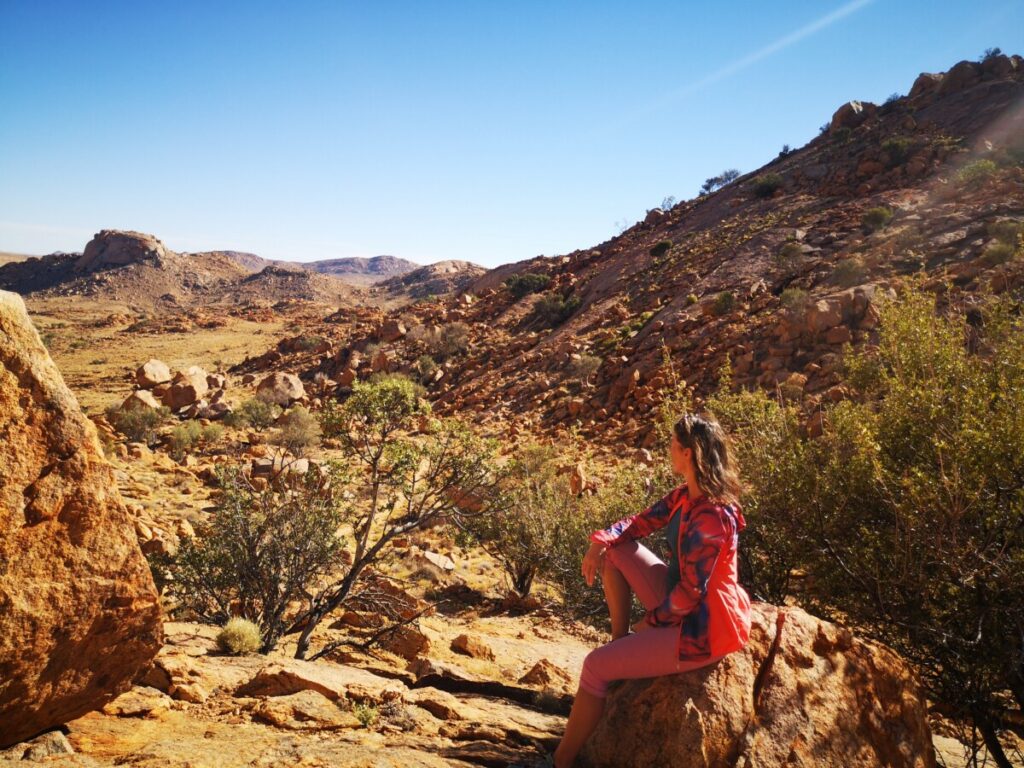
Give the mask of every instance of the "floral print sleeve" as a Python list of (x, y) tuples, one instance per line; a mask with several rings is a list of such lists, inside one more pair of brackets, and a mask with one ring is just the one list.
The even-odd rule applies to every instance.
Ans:
[(607, 528), (595, 531), (588, 537), (592, 541), (610, 547), (645, 536), (667, 525), (675, 508), (686, 498), (686, 484), (679, 486), (641, 512), (616, 522)]

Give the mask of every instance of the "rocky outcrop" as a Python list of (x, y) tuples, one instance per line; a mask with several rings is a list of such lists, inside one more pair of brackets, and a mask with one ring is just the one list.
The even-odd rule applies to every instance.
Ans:
[[(936, 762), (918, 678), (895, 652), (880, 644), (855, 638), (850, 630), (815, 618), (800, 609), (786, 606), (783, 624), (777, 622), (779, 607), (755, 602), (749, 645), (714, 664), (679, 675), (621, 682), (611, 691), (601, 723), (585, 749), (590, 766), (625, 768), (657, 765), (666, 768), (723, 766), (842, 765), (848, 768), (880, 766), (931, 768)], [(759, 672), (768, 668), (758, 685)]]
[(159, 263), (167, 256), (167, 250), (161, 241), (151, 235), (132, 231), (102, 230), (87, 244), (82, 254), (74, 264), (74, 272), (90, 272), (111, 267), (123, 266), (145, 260), (153, 261)]
[(11, 745), (103, 705), (126, 687), (141, 668), (148, 664), (160, 647), (161, 626), (156, 592), (109, 464), (104, 460), (94, 424), (85, 418), (28, 318), (23, 301), (15, 294), (0, 291), (0, 533), (0, 724), (0, 746)]

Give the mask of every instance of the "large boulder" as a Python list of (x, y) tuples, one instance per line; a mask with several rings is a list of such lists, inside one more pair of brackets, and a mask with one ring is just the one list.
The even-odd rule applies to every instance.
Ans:
[(162, 636), (157, 594), (109, 463), (104, 459), (94, 424), (84, 416), (28, 318), (23, 301), (16, 293), (0, 292), (0, 490), (0, 747), (17, 743), (104, 705), (124, 689), (158, 652)]
[[(932, 768), (936, 763), (919, 679), (898, 654), (881, 644), (855, 638), (849, 629), (818, 619), (795, 607), (785, 607), (785, 620), (779, 630), (777, 606), (756, 602), (752, 606), (752, 626), (749, 644), (714, 664), (681, 674), (613, 684), (602, 720), (584, 750), (589, 766), (623, 768), (657, 766), (663, 768), (793, 766), (843, 766), (847, 768)], [(777, 630), (781, 632), (777, 649), (764, 676), (755, 713), (755, 680), (768, 659)]]
[(280, 372), (274, 372), (263, 379), (257, 387), (256, 394), (259, 399), (285, 407), (289, 406), (294, 402), (306, 399), (306, 393), (302, 382), (295, 374)]
[(148, 361), (138, 368), (135, 373), (135, 377), (137, 386), (142, 389), (150, 389), (158, 385), (165, 383), (170, 382), (172, 378), (171, 372), (167, 364), (160, 360), (153, 358)]
[(123, 266), (145, 260), (153, 261), (159, 264), (166, 256), (167, 252), (162, 242), (151, 235), (132, 231), (102, 230), (87, 244), (81, 256), (75, 261), (74, 268), (75, 272), (91, 272), (101, 269)]
[(168, 389), (163, 393), (162, 403), (175, 411), (179, 409), (197, 402), (209, 391), (208, 376), (207, 372), (199, 366), (190, 366), (186, 370), (176, 373)]

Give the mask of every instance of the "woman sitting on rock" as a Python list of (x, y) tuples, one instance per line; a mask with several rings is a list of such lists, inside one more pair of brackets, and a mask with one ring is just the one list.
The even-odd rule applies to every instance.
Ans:
[[(674, 425), (670, 449), (673, 471), (687, 481), (642, 512), (590, 534), (591, 546), (583, 558), (582, 571), (589, 586), (600, 568), (611, 621), (612, 641), (590, 652), (584, 661), (580, 683), (562, 740), (553, 756), (555, 768), (569, 768), (602, 716), (609, 681), (631, 678), (646, 678), (682, 672), (709, 665), (747, 644), (751, 622), (750, 597), (737, 580), (737, 533), (746, 527), (738, 502), (739, 481), (723, 430), (714, 419), (689, 413)], [(664, 527), (672, 556), (668, 565), (635, 540)], [(647, 610), (645, 617), (630, 628), (631, 589)]]

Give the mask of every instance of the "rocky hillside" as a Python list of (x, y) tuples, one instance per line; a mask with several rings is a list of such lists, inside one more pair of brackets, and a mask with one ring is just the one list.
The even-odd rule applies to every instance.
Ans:
[[(1004, 291), (1024, 284), (1019, 234), (1024, 218), (1024, 68), (1021, 57), (996, 55), (981, 63), (962, 61), (945, 73), (919, 75), (906, 96), (879, 105), (855, 101), (843, 104), (817, 138), (708, 194), (648, 213), (646, 219), (604, 243), (558, 257), (533, 259), (488, 271), (455, 297), (393, 311), (328, 318), (318, 331), (335, 339), (337, 352), (317, 359), (279, 359), (272, 364), (345, 383), (379, 370), (407, 371), (427, 382), (430, 396), (442, 412), (476, 413), (480, 422), (552, 432), (578, 422), (583, 435), (608, 445), (647, 445), (653, 438), (650, 417), (670, 376), (662, 363), (666, 352), (676, 372), (704, 396), (716, 387), (720, 368), (729, 358), (737, 385), (782, 386), (812, 413), (817, 403), (844, 397), (838, 369), (842, 344), (870, 342), (876, 322), (876, 305), (910, 275), (921, 274), (937, 290), (949, 282), (953, 296), (967, 296), (990, 287)], [(262, 359), (247, 362), (239, 370), (268, 363)], [(506, 280), (529, 275), (510, 288)]]
[(467, 261), (447, 260), (427, 265), (388, 279), (379, 284), (379, 288), (391, 298), (423, 299), (465, 291), (477, 279), (488, 272), (485, 268)]
[(338, 306), (360, 301), (357, 289), (338, 279), (296, 268), (288, 269), (271, 265), (254, 274), (239, 261), (237, 252), (217, 251), (183, 254), (172, 251), (154, 236), (132, 231), (102, 230), (88, 243), (81, 254), (55, 254), (0, 266), (0, 287), (25, 295), (36, 295), (40, 297), (83, 296), (123, 302), (152, 312), (174, 311), (193, 306), (223, 305), (229, 307), (248, 301), (260, 301), (268, 306), (281, 301), (302, 301)]

